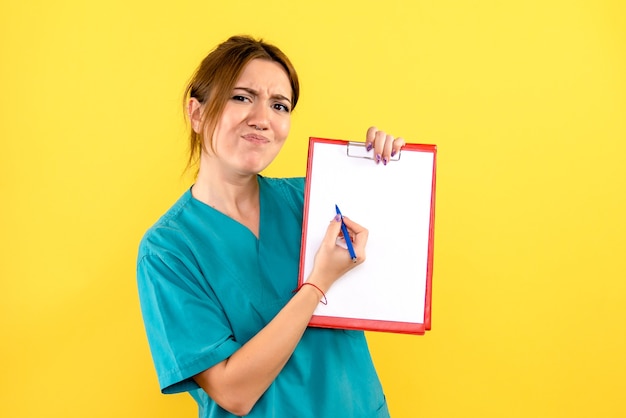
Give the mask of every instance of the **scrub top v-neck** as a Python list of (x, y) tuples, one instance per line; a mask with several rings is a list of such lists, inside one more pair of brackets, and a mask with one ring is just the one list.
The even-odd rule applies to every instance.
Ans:
[[(201, 417), (234, 417), (211, 400), (191, 377), (226, 359), (270, 322), (292, 296), (297, 284), (301, 237), (304, 179), (276, 179), (259, 176), (260, 221), (258, 238), (245, 226), (194, 198), (189, 189), (145, 235), (140, 245), (137, 274), (142, 313), (161, 389), (165, 393), (189, 391), (198, 403)], [(248, 417), (388, 417), (386, 402), (362, 332), (313, 328), (308, 328), (287, 364), (250, 413)]]

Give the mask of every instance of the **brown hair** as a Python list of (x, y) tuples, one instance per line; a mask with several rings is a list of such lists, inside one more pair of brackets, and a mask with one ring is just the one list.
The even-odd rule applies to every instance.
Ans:
[[(275, 46), (248, 36), (234, 36), (219, 45), (205, 57), (197, 69), (186, 87), (183, 104), (185, 109), (189, 98), (195, 98), (202, 104), (206, 104), (202, 115), (203, 125), (201, 132), (211, 138), (234, 86), (245, 66), (254, 59), (263, 59), (276, 62), (282, 66), (287, 74), (292, 88), (291, 109), (295, 108), (299, 95), (299, 83), (295, 69), (285, 54)], [(190, 129), (189, 157), (187, 167), (191, 167), (199, 158), (204, 147), (203, 135)]]

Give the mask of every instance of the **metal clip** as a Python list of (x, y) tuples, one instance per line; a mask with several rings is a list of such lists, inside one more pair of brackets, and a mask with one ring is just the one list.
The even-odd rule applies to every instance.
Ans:
[[(348, 142), (347, 147), (347, 156), (355, 158), (364, 158), (374, 160), (375, 158), (372, 151), (373, 150), (367, 151), (365, 143), (361, 142)], [(401, 151), (402, 150), (392, 157), (390, 157), (390, 161), (400, 161)]]

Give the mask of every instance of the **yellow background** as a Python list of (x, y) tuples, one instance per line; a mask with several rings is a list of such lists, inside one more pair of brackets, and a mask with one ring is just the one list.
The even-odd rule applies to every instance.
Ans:
[[(207, 51), (232, 34), (250, 33), (277, 44), (292, 58), (304, 87), (286, 149), (266, 174), (279, 176), (304, 175), (308, 136), (361, 140), (370, 123), (414, 142), (438, 144), (433, 330), (424, 337), (373, 333), (367, 335), (394, 417), (626, 417), (626, 50), (626, 9), (624, 1), (396, 1), (153, 1), (4, 0), (0, 5), (0, 259), (0, 417), (194, 417), (197, 409), (189, 396), (159, 394), (138, 307), (134, 275), (136, 250), (141, 235), (191, 183), (184, 171), (186, 137), (180, 102), (186, 80)], [(389, 214), (390, 227), (402, 228), (402, 221)], [(378, 190), (371, 198), (385, 199), (385, 190)]]

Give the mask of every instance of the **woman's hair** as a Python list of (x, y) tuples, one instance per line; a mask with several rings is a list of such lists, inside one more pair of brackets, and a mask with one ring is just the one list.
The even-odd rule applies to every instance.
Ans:
[(275, 46), (248, 36), (234, 36), (219, 45), (204, 58), (192, 77), (185, 90), (184, 105), (185, 109), (189, 99), (194, 98), (205, 105), (202, 116), (203, 124), (200, 135), (190, 128), (190, 142), (188, 168), (192, 166), (199, 158), (204, 147), (203, 134), (211, 138), (227, 102), (231, 96), (234, 86), (245, 66), (254, 59), (263, 59), (276, 62), (284, 68), (290, 81), (292, 91), (291, 106), (292, 111), (297, 103), (299, 95), (299, 83), (295, 69), (285, 54)]

